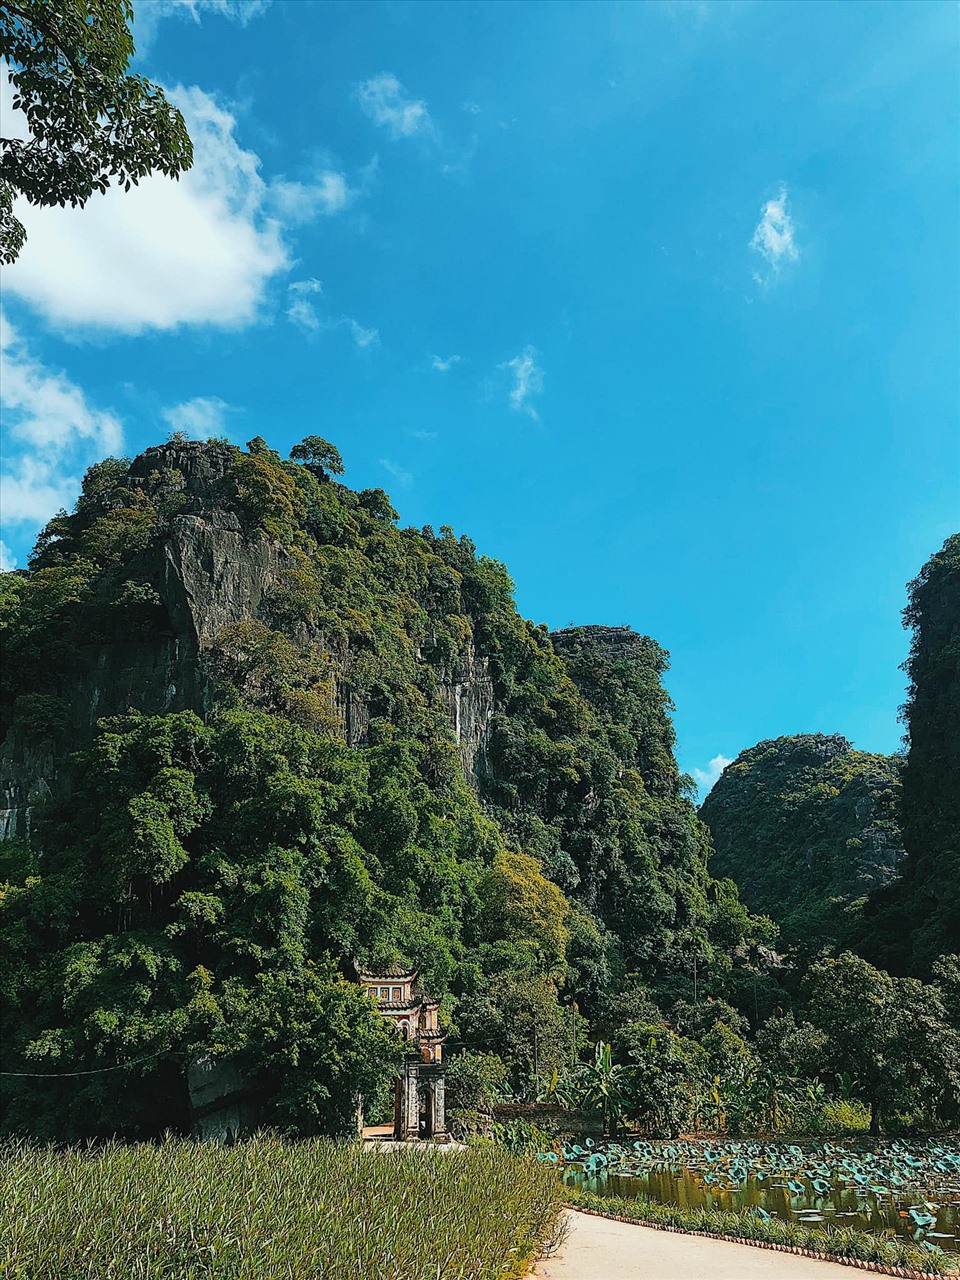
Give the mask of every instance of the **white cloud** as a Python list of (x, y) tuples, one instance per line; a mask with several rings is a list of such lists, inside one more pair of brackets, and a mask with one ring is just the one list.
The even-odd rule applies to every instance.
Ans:
[(441, 372), (448, 372), (456, 363), (460, 362), (461, 357), (457, 353), (447, 358), (443, 359), (436, 355), (433, 356), (431, 365), (432, 369)]
[(726, 767), (733, 761), (719, 753), (710, 760), (707, 770), (696, 768), (693, 771), (694, 778), (702, 795), (705, 796), (715, 784)]
[(762, 207), (762, 215), (750, 242), (750, 248), (760, 255), (766, 265), (766, 272), (756, 271), (753, 276), (758, 283), (767, 283), (777, 275), (784, 264), (796, 261), (800, 253), (795, 240), (795, 228), (787, 206), (787, 188), (782, 185), (776, 197), (766, 202)]
[(225, 417), (231, 407), (219, 397), (196, 397), (189, 400), (162, 410), (162, 417), (174, 431), (183, 432), (193, 439), (205, 440), (213, 436), (221, 436), (225, 434)]
[(357, 346), (361, 348), (366, 348), (379, 343), (379, 331), (375, 328), (367, 328), (359, 324), (355, 319), (348, 317), (342, 317), (337, 323), (348, 328)]
[[(253, 322), (270, 278), (288, 265), (279, 222), (268, 215), (269, 190), (260, 173), (260, 158), (238, 145), (235, 117), (199, 88), (177, 88), (167, 91), (183, 112), (195, 147), (195, 166), (178, 181), (155, 174), (127, 192), (114, 188), (91, 199), (85, 208), (35, 208), (19, 200), (16, 209), (29, 235), (18, 262), (6, 271), (5, 288), (40, 311), (48, 321), (68, 332), (94, 328), (132, 333), (196, 323), (235, 327)], [(5, 119), (9, 114), (9, 87), (3, 90)]]
[(394, 139), (411, 136), (418, 133), (431, 133), (434, 127), (425, 102), (410, 98), (396, 76), (386, 73), (371, 78), (358, 86), (358, 94), (361, 107), (365, 114), (377, 124), (387, 129)]
[(270, 0), (135, 0), (133, 33), (138, 52), (145, 52), (153, 42), (161, 19), (172, 17), (192, 20), (195, 24), (200, 24), (204, 15), (221, 16), (236, 22), (243, 27), (255, 18), (261, 15), (269, 8)]
[(408, 488), (412, 482), (413, 477), (411, 473), (397, 463), (388, 458), (380, 458), (379, 463), (394, 479), (402, 488)]
[(306, 332), (310, 333), (340, 329), (348, 329), (357, 347), (367, 348), (379, 344), (379, 330), (365, 327), (352, 317), (342, 316), (337, 318), (321, 315), (311, 299), (323, 292), (321, 281), (313, 278), (292, 282), (288, 287), (288, 304), (286, 312), (287, 318)]
[(122, 426), (114, 414), (91, 407), (81, 389), (63, 374), (49, 369), (33, 357), (15, 330), (0, 313), (0, 399), (6, 436), (0, 473), (0, 496), (5, 524), (40, 526), (60, 508), (69, 506), (77, 495), (83, 470), (95, 460), (122, 449)]
[(318, 215), (331, 216), (345, 211), (358, 193), (350, 187), (344, 174), (333, 170), (326, 169), (321, 171), (313, 182), (292, 182), (281, 179), (270, 183), (270, 193), (273, 207), (287, 223), (306, 223)]
[(543, 392), (543, 370), (535, 363), (536, 350), (528, 345), (522, 352), (512, 359), (500, 365), (499, 368), (513, 371), (513, 383), (509, 396), (511, 407), (516, 411), (523, 411), (536, 421), (540, 417), (531, 401), (532, 397)]
[(0, 538), (0, 572), (9, 572), (16, 568), (17, 563), (17, 559), (4, 542)]
[(323, 327), (323, 323), (310, 299), (311, 296), (322, 292), (322, 284), (318, 279), (309, 278), (299, 281), (291, 282), (288, 288), (288, 306), (286, 314), (291, 321), (307, 331), (315, 331)]

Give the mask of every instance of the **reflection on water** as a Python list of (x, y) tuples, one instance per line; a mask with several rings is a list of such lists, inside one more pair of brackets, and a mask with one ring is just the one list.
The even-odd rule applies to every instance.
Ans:
[[(565, 1174), (568, 1180), (596, 1194), (627, 1198), (646, 1197), (657, 1202), (689, 1208), (710, 1208), (736, 1211), (756, 1207), (785, 1220), (820, 1226), (843, 1226), (913, 1239), (927, 1239), (952, 1253), (960, 1249), (960, 1180), (945, 1177), (939, 1183), (898, 1188), (863, 1188), (840, 1176), (812, 1178), (803, 1170), (752, 1170), (735, 1186), (709, 1185), (704, 1176), (713, 1177), (709, 1167), (692, 1168), (673, 1160), (626, 1173), (571, 1165)], [(933, 1218), (922, 1231), (909, 1212), (911, 1208)], [(680, 1161), (684, 1158), (684, 1144), (680, 1141), (673, 1147)], [(690, 1162), (703, 1165), (695, 1148), (685, 1153), (695, 1158)]]

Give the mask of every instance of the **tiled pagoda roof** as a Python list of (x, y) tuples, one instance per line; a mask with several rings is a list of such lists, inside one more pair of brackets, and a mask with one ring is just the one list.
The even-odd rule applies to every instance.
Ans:
[(388, 966), (376, 972), (364, 969), (355, 961), (354, 968), (359, 978), (369, 981), (386, 983), (399, 980), (406, 981), (414, 981), (418, 976), (418, 970), (397, 966)]

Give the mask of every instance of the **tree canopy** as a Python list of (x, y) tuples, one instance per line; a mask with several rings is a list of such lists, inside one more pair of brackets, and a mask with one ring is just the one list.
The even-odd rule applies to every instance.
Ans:
[[(27, 570), (0, 575), (0, 625), (5, 633), (0, 698), (14, 837), (0, 846), (0, 1003), (10, 1068), (38, 1073), (4, 1089), (3, 1127), (56, 1139), (117, 1133), (146, 1136), (191, 1123), (184, 1076), (198, 1059), (230, 1062), (266, 1123), (299, 1133), (348, 1129), (356, 1092), (377, 1097), (401, 1047), (350, 977), (351, 966), (415, 966), (436, 998), (452, 1050), (468, 1056), (460, 1073), (465, 1108), (478, 1116), (495, 1092), (530, 1099), (547, 1092), (670, 1132), (691, 1124), (733, 1130), (828, 1123), (830, 1100), (844, 1102), (846, 1123), (938, 1126), (957, 1120), (957, 958), (946, 955), (932, 966), (933, 982), (891, 975), (829, 942), (783, 951), (776, 924), (743, 905), (734, 880), (709, 874), (710, 833), (697, 816), (676, 763), (663, 649), (627, 628), (576, 627), (555, 634), (520, 617), (507, 571), (449, 528), (403, 528), (382, 490), (353, 491), (335, 478), (340, 454), (321, 437), (308, 437), (286, 462), (259, 436), (247, 448), (175, 439), (131, 460), (107, 459), (88, 470), (75, 511), (58, 513), (39, 537)], [(786, 841), (799, 814), (838, 875), (897, 790), (885, 760), (844, 749), (825, 753), (814, 736), (790, 741), (807, 763), (773, 793), (790, 769), (769, 768), (751, 822)], [(110, 1066), (125, 1073), (63, 1079), (49, 1076)], [(917, 706), (930, 677), (917, 666)]]
[(9, 65), (8, 76), (13, 89), (13, 106), (25, 114), (29, 136), (0, 138), (0, 262), (14, 262), (24, 244), (25, 230), (12, 208), (17, 195), (36, 205), (80, 205), (115, 182), (127, 188), (155, 171), (174, 177), (190, 167), (193, 153), (182, 115), (155, 84), (126, 70), (135, 50), (130, 29), (134, 14), (130, 0), (5, 0), (0, 5), (0, 55)]
[(714, 847), (711, 870), (736, 881), (747, 905), (772, 916), (781, 926), (785, 938), (814, 955), (823, 945), (842, 946), (850, 941), (863, 900), (897, 877), (904, 855), (900, 824), (902, 759), (856, 750), (840, 735), (805, 734), (764, 741), (744, 751), (727, 767), (704, 801), (699, 814), (710, 830)]
[(937, 956), (960, 949), (960, 686), (960, 534), (955, 534), (929, 559), (908, 587), (908, 602), (903, 615), (904, 625), (911, 630), (911, 646), (905, 669), (909, 680), (907, 701), (903, 710), (909, 748), (903, 775), (902, 826), (906, 852), (901, 881), (869, 901), (858, 945), (874, 960), (899, 973), (929, 974)]

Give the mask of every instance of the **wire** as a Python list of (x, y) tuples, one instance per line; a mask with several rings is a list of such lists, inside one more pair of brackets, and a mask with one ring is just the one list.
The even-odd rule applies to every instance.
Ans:
[(0, 1071), (0, 1077), (30, 1078), (37, 1079), (61, 1079), (95, 1075), (126, 1069), (138, 1064), (159, 1057), (161, 1052), (156, 1052), (127, 1063), (103, 1068), (61, 1073), (33, 1073)]

